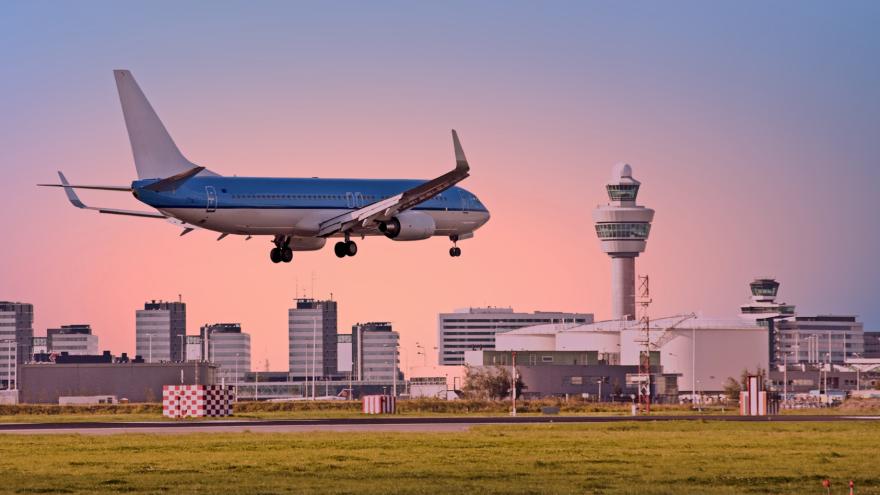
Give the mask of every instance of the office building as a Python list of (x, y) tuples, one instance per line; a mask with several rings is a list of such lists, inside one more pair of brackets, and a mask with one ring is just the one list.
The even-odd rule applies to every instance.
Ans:
[(27, 303), (0, 301), (0, 388), (17, 388), (17, 377), (22, 365), (29, 361), (32, 353), (33, 333), (33, 305)]
[(438, 317), (438, 364), (443, 365), (461, 365), (465, 364), (464, 353), (469, 350), (495, 349), (495, 335), (523, 327), (560, 322), (584, 324), (593, 322), (593, 314), (537, 311), (533, 313), (515, 313), (512, 308), (470, 308), (458, 309), (451, 313), (441, 313)]
[(631, 165), (620, 163), (613, 167), (612, 178), (606, 185), (609, 203), (597, 207), (593, 212), (596, 232), (603, 251), (612, 259), (612, 320), (632, 320), (636, 318), (635, 295), (635, 257), (645, 250), (654, 214), (654, 210), (635, 204), (641, 183), (632, 177)]
[(53, 328), (47, 329), (46, 346), (47, 344), (47, 352), (60, 354), (65, 352), (70, 355), (91, 355), (98, 354), (99, 342), (98, 336), (93, 334), (90, 326), (86, 324), (76, 324), (72, 325), (63, 325), (59, 328)]
[(136, 311), (136, 355), (142, 356), (148, 363), (171, 362), (178, 362), (185, 361), (186, 308), (186, 304), (182, 302), (153, 301), (144, 304), (144, 309)]
[(227, 383), (236, 383), (241, 381), (246, 373), (251, 371), (251, 345), (250, 335), (241, 331), (241, 325), (237, 323), (218, 323), (202, 326), (200, 330), (200, 336), (204, 346), (207, 361), (219, 367), (219, 377)]
[(296, 306), (288, 311), (289, 358), (289, 372), (294, 378), (313, 377), (322, 378), (337, 375), (337, 302), (329, 300), (317, 300), (309, 298), (296, 299)]
[(352, 328), (352, 344), (355, 379), (359, 381), (381, 381), (388, 382), (400, 377), (399, 366), (399, 334), (392, 330), (392, 325), (387, 322), (356, 323)]
[(744, 319), (754, 321), (768, 329), (768, 349), (770, 366), (775, 368), (783, 365), (800, 363), (815, 364), (827, 363), (842, 364), (854, 357), (865, 357), (865, 341), (863, 325), (854, 315), (798, 315), (794, 305), (776, 302), (780, 283), (771, 277), (761, 277), (750, 282), (751, 302), (741, 306), (740, 316)]
[(872, 332), (864, 332), (864, 358), (880, 358), (880, 332)]
[(352, 334), (337, 334), (337, 371), (347, 377), (348, 375), (353, 373), (354, 368), (353, 355), (353, 351)]

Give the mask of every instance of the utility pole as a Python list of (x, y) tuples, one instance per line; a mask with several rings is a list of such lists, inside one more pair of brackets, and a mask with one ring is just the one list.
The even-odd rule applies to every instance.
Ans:
[(650, 414), (651, 394), (651, 372), (650, 353), (651, 349), (650, 330), (650, 318), (648, 312), (648, 308), (651, 303), (649, 285), (649, 276), (639, 276), (639, 298), (638, 303), (641, 308), (641, 313), (640, 324), (642, 331), (643, 349), (639, 364), (639, 402), (645, 414)]

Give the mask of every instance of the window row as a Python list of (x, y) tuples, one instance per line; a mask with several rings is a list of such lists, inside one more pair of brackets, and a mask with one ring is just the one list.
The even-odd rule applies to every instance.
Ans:
[(597, 234), (600, 239), (647, 239), (650, 231), (650, 224), (646, 223), (600, 223), (595, 226)]

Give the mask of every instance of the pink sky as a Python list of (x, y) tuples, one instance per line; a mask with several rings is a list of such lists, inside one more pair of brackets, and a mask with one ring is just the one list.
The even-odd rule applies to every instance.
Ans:
[[(91, 323), (104, 347), (117, 353), (134, 351), (134, 312), (148, 299), (185, 299), (190, 333), (206, 322), (239, 321), (252, 336), (254, 367), (287, 368), (287, 307), (316, 280), (314, 296), (338, 299), (341, 333), (357, 321), (390, 320), (401, 334), (405, 354), (416, 365), (415, 344), (436, 347), (436, 314), (464, 306), (511, 306), (520, 311), (547, 310), (594, 312), (599, 320), (610, 313), (609, 263), (596, 241), (589, 212), (605, 198), (603, 186), (615, 161), (629, 161), (643, 186), (638, 200), (657, 211), (646, 253), (637, 260), (637, 272), (651, 276), (655, 315), (699, 310), (708, 315), (731, 316), (748, 295), (747, 282), (757, 274), (779, 277), (782, 297), (807, 312), (859, 313), (875, 329), (880, 317), (872, 298), (880, 288), (874, 257), (880, 245), (876, 224), (878, 73), (863, 63), (877, 43), (860, 21), (822, 26), (840, 35), (812, 45), (795, 24), (777, 24), (738, 12), (739, 30), (714, 29), (729, 21), (710, 13), (689, 40), (676, 19), (641, 15), (536, 13), (520, 5), (500, 20), (480, 11), (467, 21), (416, 13), (407, 22), (389, 14), (374, 31), (346, 13), (340, 21), (331, 12), (289, 28), (266, 14), (244, 15), (237, 25), (232, 12), (218, 12), (184, 33), (151, 14), (141, 21), (133, 12), (117, 24), (97, 20), (71, 34), (64, 14), (19, 12), (18, 25), (41, 19), (42, 36), (12, 25), (5, 35), (26, 48), (10, 55), (9, 70), (0, 87), (6, 118), (0, 125), (0, 207), (6, 214), (0, 270), (0, 298), (35, 303), (37, 335), (58, 324)], [(135, 173), (110, 70), (131, 68), (185, 156), (225, 175), (433, 178), (454, 166), (449, 128), (458, 129), (473, 172), (462, 185), (477, 194), (492, 212), (492, 220), (462, 247), (461, 258), (449, 258), (446, 238), (403, 244), (377, 237), (361, 241), (358, 257), (338, 260), (330, 250), (297, 254), (290, 266), (269, 263), (267, 239), (215, 241), (216, 235), (198, 231), (180, 239), (178, 229), (162, 221), (105, 216), (73, 209), (58, 190), (38, 189), (33, 184), (55, 180), (57, 168), (79, 183), (129, 184)], [(102, 206), (143, 207), (127, 194), (85, 192), (83, 201)], [(640, 36), (613, 37), (614, 26), (632, 27)], [(226, 34), (231, 25), (248, 31), (239, 37)]]

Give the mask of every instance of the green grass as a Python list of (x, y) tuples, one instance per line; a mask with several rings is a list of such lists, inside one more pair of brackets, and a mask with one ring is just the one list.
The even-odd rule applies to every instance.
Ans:
[(822, 493), (821, 479), (830, 478), (837, 494), (849, 479), (855, 479), (858, 494), (880, 494), (880, 468), (877, 463), (880, 422), (808, 423), (627, 422), (611, 424), (480, 427), (461, 433), (251, 433), (209, 434), (0, 436), (0, 491), (11, 493), (233, 493), (252, 494), (315, 493), (508, 493), (525, 494), (570, 493), (575, 494), (758, 493), (791, 494)]

